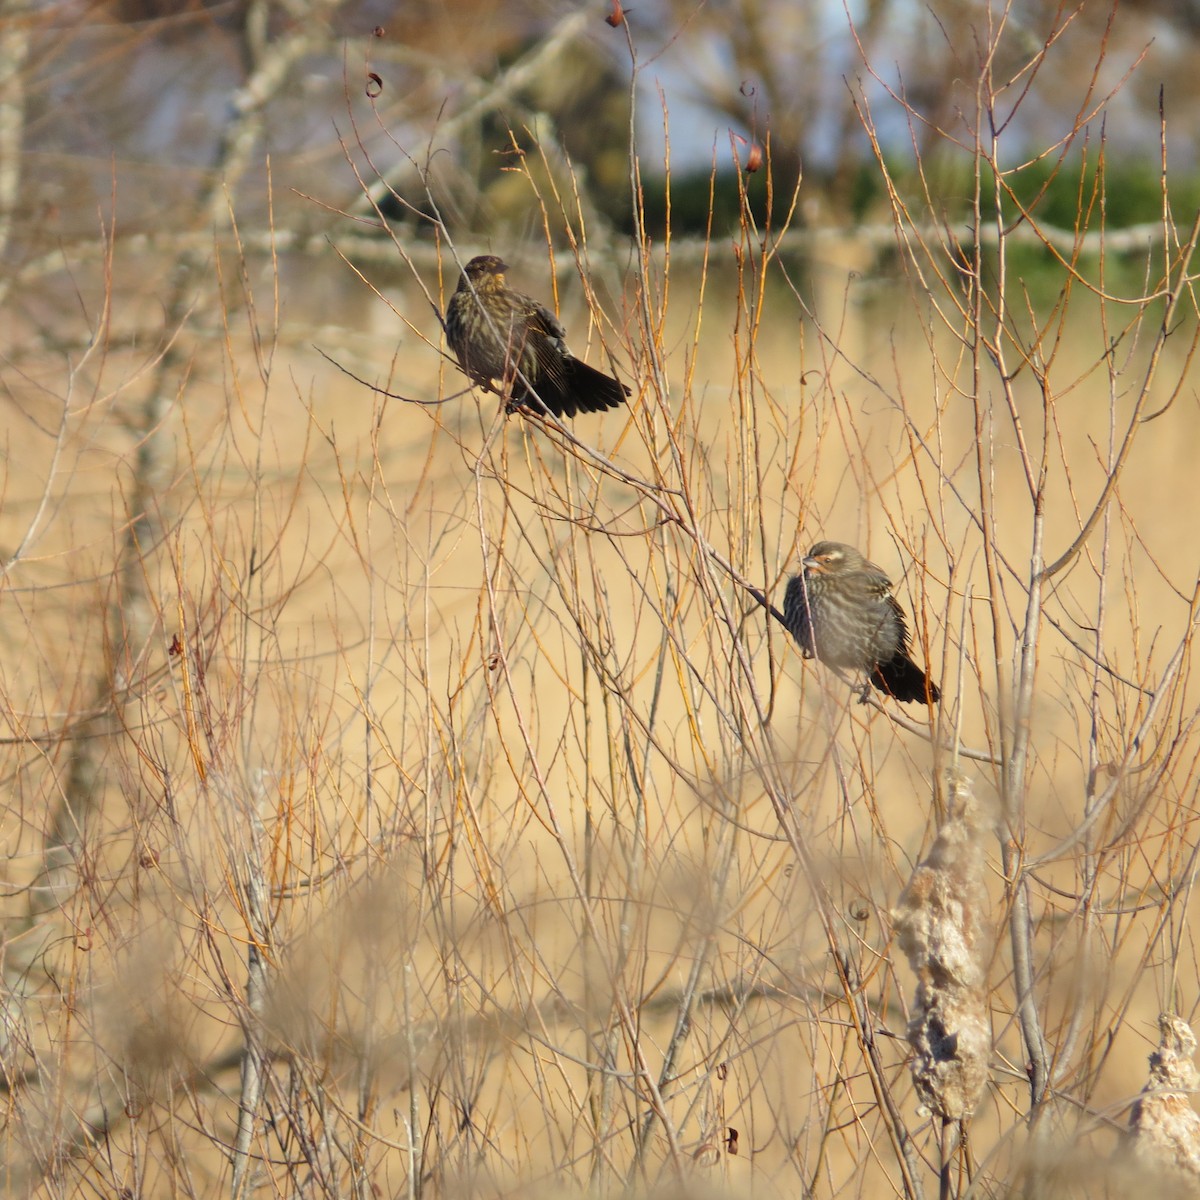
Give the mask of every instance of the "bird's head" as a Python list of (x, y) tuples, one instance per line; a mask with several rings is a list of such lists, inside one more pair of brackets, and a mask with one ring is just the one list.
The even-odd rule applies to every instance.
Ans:
[(477, 287), (503, 283), (504, 274), (508, 268), (506, 263), (496, 255), (481, 255), (473, 258), (465, 265), (463, 275), (464, 281)]
[(813, 576), (836, 572), (846, 566), (853, 566), (863, 562), (861, 554), (851, 546), (841, 543), (829, 541), (823, 541), (814, 545), (802, 561), (806, 575)]

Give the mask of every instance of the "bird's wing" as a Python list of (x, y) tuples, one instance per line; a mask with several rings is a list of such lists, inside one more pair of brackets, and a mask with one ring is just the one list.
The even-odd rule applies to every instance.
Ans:
[(897, 600), (889, 592), (888, 601), (894, 613), (898, 629), (900, 649), (906, 654), (908, 653), (910, 641), (908, 626), (904, 610)]
[(559, 341), (563, 341), (566, 336), (566, 331), (563, 327), (563, 323), (543, 304), (539, 304), (534, 300), (529, 300), (529, 324), (537, 326), (548, 337), (557, 337)]
[(786, 586), (783, 610), (787, 627), (799, 645), (805, 658), (813, 657), (814, 649), (810, 615), (803, 577), (798, 575), (791, 578)]
[(863, 566), (863, 579), (869, 582), (871, 589), (880, 595), (889, 594), (892, 588), (892, 582), (883, 569), (871, 562), (865, 562)]
[(885, 599), (895, 617), (899, 639), (900, 651), (907, 655), (910, 643), (910, 637), (905, 611), (892, 593), (893, 584), (885, 572), (873, 563), (868, 563), (871, 591), (881, 599)]
[(565, 341), (566, 335), (565, 329), (557, 317), (544, 306), (530, 300), (529, 326), (548, 338), (558, 342), (559, 348), (563, 353), (567, 353)]
[(526, 304), (523, 334), (524, 344), (519, 353), (522, 368), (553, 412), (569, 390), (566, 361), (569, 356), (565, 343), (565, 330), (555, 315), (542, 305), (527, 297), (521, 297)]

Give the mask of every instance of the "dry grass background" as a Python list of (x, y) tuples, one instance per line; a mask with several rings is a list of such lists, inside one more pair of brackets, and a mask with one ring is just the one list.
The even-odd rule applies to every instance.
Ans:
[[(1088, 289), (1116, 259), (1095, 239), (1084, 256), (976, 287), (1007, 247), (937, 242), (895, 194), (896, 262), (854, 232), (779, 255), (752, 225), (696, 254), (600, 252), (577, 268), (565, 248), (584, 222), (533, 170), (521, 177), (560, 254), (556, 288), (573, 346), (633, 383), (629, 410), (580, 419), (567, 429), (500, 413), (496, 398), (469, 393), (440, 407), (382, 398), (313, 351), (402, 396), (432, 401), (461, 387), (415, 275), (440, 302), (457, 277), (448, 244), (406, 269), (337, 260), (236, 251), (188, 263), (215, 283), (215, 303), (174, 309), (168, 345), (141, 337), (177, 264), (125, 251), (29, 298), (5, 364), (9, 428), (1, 521), (4, 661), (4, 1185), (11, 1195), (409, 1194), (678, 1190), (791, 1195), (1118, 1194), (1120, 1139), (1164, 1010), (1194, 1019), (1199, 975), (1192, 932), (1197, 702), (1190, 653), (1200, 569), (1191, 500), (1198, 415), (1190, 372), (1196, 327), (1187, 234), (1164, 224), (1138, 290)], [(951, 766), (994, 811), (998, 835), (986, 844), (986, 1009), (994, 1037), (987, 1093), (965, 1130), (921, 1108), (907, 1071), (914, 978), (893, 944), (891, 911), (938, 830)], [(775, 598), (806, 547), (825, 536), (855, 543), (891, 573), (945, 699), (935, 714), (863, 704), (799, 652), (752, 592)], [(497, 249), (529, 292), (551, 295), (546, 248), (533, 238)], [(1111, 477), (1112, 497), (1069, 566), (1042, 571), (1071, 545)], [(61, 344), (47, 344), (43, 314), (59, 306)], [(1045, 1063), (1028, 1048), (1029, 1022), (1045, 1036)], [(1024, 950), (1032, 983), (1019, 1019)]]

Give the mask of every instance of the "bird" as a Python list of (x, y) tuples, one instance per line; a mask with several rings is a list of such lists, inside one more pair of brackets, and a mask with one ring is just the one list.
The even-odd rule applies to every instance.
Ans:
[(885, 572), (850, 545), (831, 541), (820, 541), (803, 557), (803, 574), (792, 577), (786, 586), (783, 611), (786, 625), (806, 656), (813, 657), (835, 669), (864, 672), (875, 689), (902, 702), (936, 703), (941, 690), (909, 656), (909, 636), (904, 612), (891, 592), (892, 585)]
[(624, 403), (630, 388), (572, 355), (565, 345), (565, 329), (554, 314), (534, 299), (506, 286), (507, 264), (495, 255), (481, 255), (470, 259), (447, 306), (445, 324), (448, 343), (463, 370), (474, 383), (492, 391), (493, 381), (499, 381), (503, 394), (509, 395), (508, 411), (525, 405), (541, 412), (542, 406), (556, 417), (574, 417), (577, 413), (602, 411)]

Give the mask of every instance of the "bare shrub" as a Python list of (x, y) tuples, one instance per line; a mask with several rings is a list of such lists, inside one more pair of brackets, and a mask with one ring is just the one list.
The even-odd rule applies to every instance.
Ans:
[[(877, 52), (881, 29), (845, 29), (838, 53), (859, 56), (839, 126), (861, 140), (875, 199), (864, 224), (848, 219), (845, 176), (811, 181), (765, 119), (740, 125), (713, 154), (701, 237), (671, 224), (683, 130), (654, 86), (659, 53), (688, 43), (686, 21), (660, 35), (618, 5), (550, 12), (540, 24), (483, 3), (459, 45), (438, 10), (425, 44), (408, 9), (391, 30), (370, 4), (252, 2), (243, 6), (0, 12), (0, 200), (9, 426), (2, 510), (5, 896), (0, 1031), (5, 1186), (13, 1195), (603, 1193), (778, 1191), (802, 1196), (1120, 1193), (1129, 1106), (1142, 1115), (1146, 1031), (1159, 1011), (1194, 1015), (1198, 974), (1188, 909), (1195, 874), (1196, 700), (1191, 661), (1200, 574), (1192, 525), (1196, 220), (1178, 203), (1165, 102), (1153, 222), (1110, 228), (1110, 128), (1127, 95), (1122, 17), (984, 6), (968, 24), (945, 23), (940, 95), (915, 96)], [(502, 253), (518, 286), (554, 305), (575, 353), (632, 385), (629, 406), (559, 424), (470, 389), (445, 352), (439, 316), (467, 258)], [(804, 550), (826, 536), (857, 545), (897, 581), (918, 661), (942, 688), (936, 709), (869, 700), (796, 652), (775, 611)], [(554, 105), (567, 94), (573, 111), (628, 112), (626, 232), (595, 184), (613, 149), (583, 170)], [(934, 1022), (970, 1032), (948, 1080), (915, 1059), (905, 1034)], [(915, 929), (954, 910), (962, 970)], [(742, 57), (774, 48), (761, 21), (736, 47)], [(666, 160), (644, 150), (647, 121), (665, 122)], [(1169, 1081), (1173, 1109), (1190, 1114), (1184, 1077)]]

